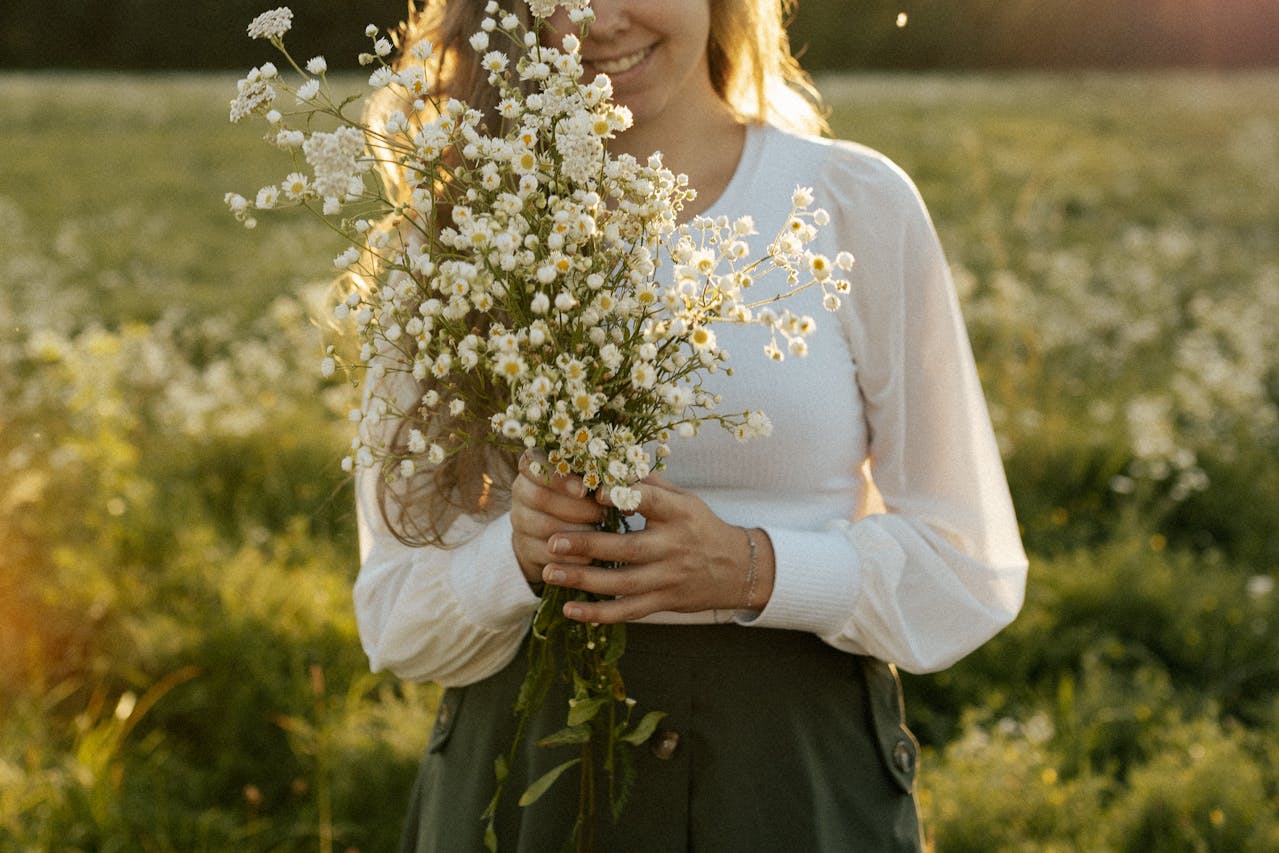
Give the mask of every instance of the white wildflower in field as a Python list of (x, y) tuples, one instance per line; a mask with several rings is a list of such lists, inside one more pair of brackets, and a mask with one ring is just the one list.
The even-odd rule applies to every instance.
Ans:
[(1249, 577), (1246, 583), (1246, 590), (1249, 597), (1256, 599), (1264, 598), (1272, 594), (1275, 588), (1275, 581), (1273, 577), (1269, 575), (1254, 575)]

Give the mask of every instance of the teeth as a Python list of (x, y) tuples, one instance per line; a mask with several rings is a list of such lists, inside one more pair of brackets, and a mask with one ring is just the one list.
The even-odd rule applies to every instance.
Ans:
[(634, 67), (647, 57), (652, 48), (646, 47), (631, 54), (613, 59), (607, 60), (595, 60), (591, 63), (600, 71), (607, 74), (618, 74), (626, 71)]

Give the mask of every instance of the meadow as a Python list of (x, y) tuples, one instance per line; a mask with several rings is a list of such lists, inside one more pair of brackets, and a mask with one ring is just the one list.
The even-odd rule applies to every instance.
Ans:
[[(0, 851), (391, 850), (432, 717), (435, 689), (368, 674), (351, 613), (350, 588), (357, 568), (350, 486), (338, 463), (348, 442), (350, 387), (320, 377), (333, 257), (343, 248), (322, 224), (293, 216), (244, 231), (223, 208), (225, 191), (251, 192), (288, 171), (252, 129), (225, 121), (235, 76), (0, 75), (0, 783)], [(979, 76), (844, 76), (821, 79), (836, 133), (883, 150), (916, 177), (951, 259), (1033, 565), (1023, 616), (988, 646), (943, 674), (907, 678), (908, 718), (926, 747), (919, 803), (936, 851), (1267, 851), (1279, 849), (1279, 263), (1279, 72)]]

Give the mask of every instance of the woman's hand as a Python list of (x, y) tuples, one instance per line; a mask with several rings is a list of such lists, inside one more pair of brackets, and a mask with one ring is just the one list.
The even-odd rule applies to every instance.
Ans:
[[(547, 582), (614, 598), (596, 602), (571, 602), (565, 605), (565, 616), (579, 621), (605, 623), (631, 621), (659, 611), (690, 612), (746, 608), (761, 609), (771, 596), (774, 573), (774, 556), (768, 536), (761, 530), (746, 530), (723, 521), (702, 500), (655, 475), (636, 485), (642, 494), (639, 510), (646, 519), (645, 529), (620, 535), (591, 529), (559, 527), (545, 544), (549, 557), (541, 578)], [(591, 561), (622, 563), (620, 568), (591, 567)], [(754, 584), (750, 575), (753, 540), (755, 568)], [(601, 492), (596, 499), (605, 506), (608, 497)]]
[[(519, 462), (519, 472), (511, 487), (512, 546), (522, 571), (531, 586), (535, 588), (543, 584), (543, 568), (553, 559), (548, 550), (548, 541), (553, 535), (563, 532), (592, 531), (606, 513), (606, 508), (587, 495), (587, 490), (578, 476), (561, 477), (552, 473), (544, 455), (531, 451), (522, 455)], [(589, 562), (591, 558), (555, 557), (558, 562)], [(545, 473), (535, 475), (531, 469), (535, 462), (540, 463)]]

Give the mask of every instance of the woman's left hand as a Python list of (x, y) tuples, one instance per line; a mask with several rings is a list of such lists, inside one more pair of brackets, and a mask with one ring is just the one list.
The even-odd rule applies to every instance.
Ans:
[[(632, 621), (659, 611), (693, 612), (711, 610), (732, 610), (746, 607), (749, 596), (752, 609), (761, 609), (771, 596), (775, 559), (768, 536), (758, 528), (749, 532), (755, 546), (756, 570), (753, 587), (750, 582), (751, 546), (746, 529), (725, 523), (699, 498), (655, 474), (636, 485), (641, 494), (639, 509), (647, 523), (643, 530), (623, 534), (593, 531), (560, 531), (551, 536), (547, 544), (553, 560), (544, 567), (543, 580), (607, 597), (600, 602), (569, 602), (563, 611), (568, 618), (584, 622), (609, 623)], [(622, 565), (616, 569), (562, 562), (555, 558), (583, 558)], [(606, 490), (600, 490), (599, 501), (607, 502)]]

